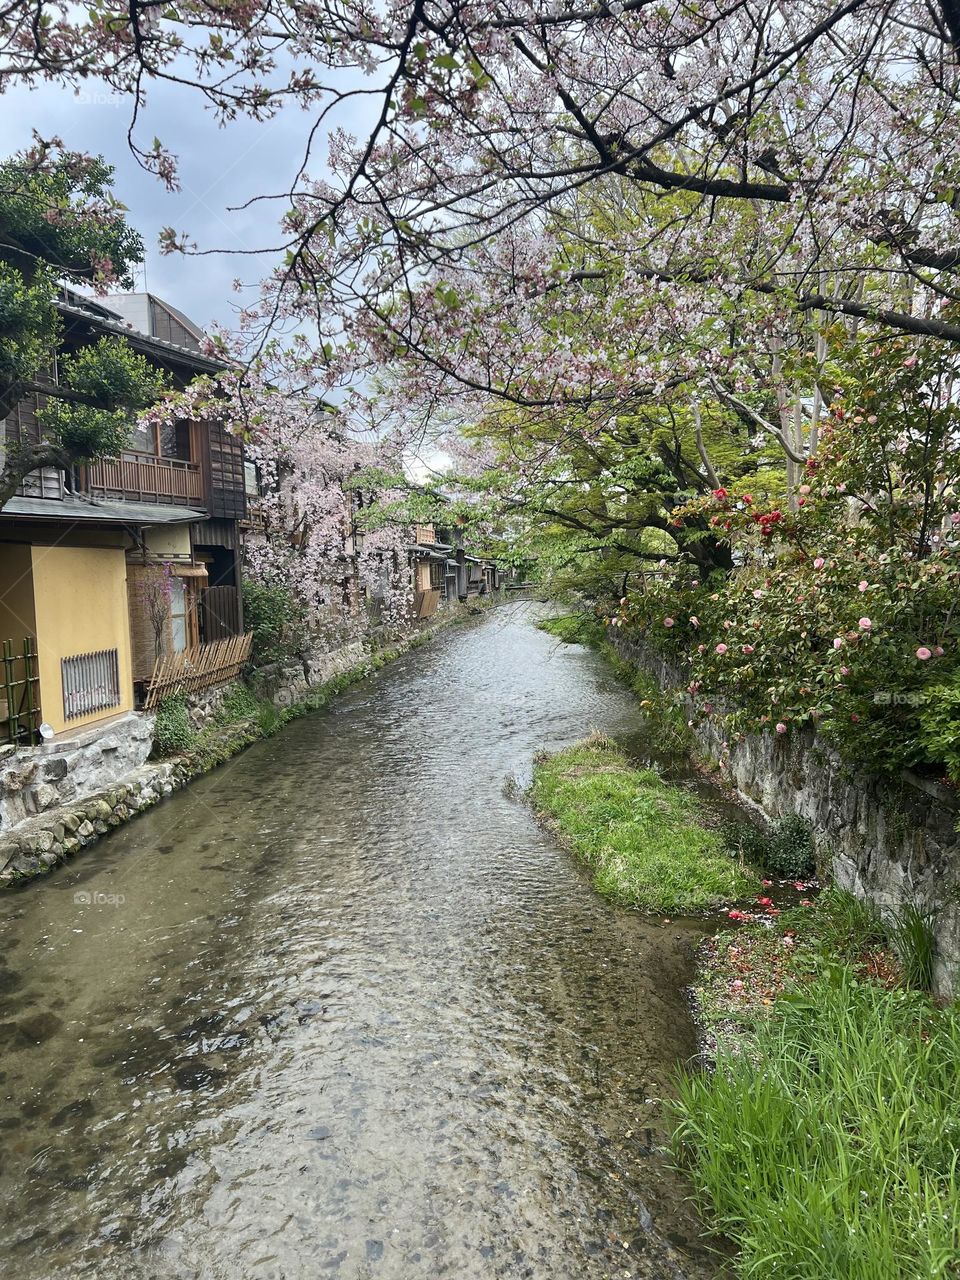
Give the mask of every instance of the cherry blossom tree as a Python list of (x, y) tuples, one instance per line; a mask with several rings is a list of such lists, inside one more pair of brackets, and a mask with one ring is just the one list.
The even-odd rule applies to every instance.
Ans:
[[(310, 366), (304, 362), (301, 343), (284, 349), (274, 342), (256, 365), (233, 364), (218, 375), (195, 379), (184, 391), (172, 393), (146, 411), (144, 419), (154, 422), (188, 419), (219, 422), (244, 440), (246, 459), (256, 467), (258, 495), (253, 501), (255, 522), (245, 541), (246, 572), (261, 586), (281, 587), (294, 599), (311, 637), (340, 638), (363, 627), (363, 601), (369, 593), (382, 600), (385, 621), (400, 626), (411, 598), (407, 552), (409, 532), (401, 520), (379, 520), (369, 530), (365, 524), (366, 510), (385, 495), (371, 492), (368, 475), (381, 474), (385, 451), (348, 433), (343, 417), (310, 388)], [(229, 348), (222, 336), (210, 346), (222, 356)]]

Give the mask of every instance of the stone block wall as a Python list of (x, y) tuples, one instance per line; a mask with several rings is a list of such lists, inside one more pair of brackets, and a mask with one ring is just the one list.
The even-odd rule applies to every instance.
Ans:
[[(723, 773), (740, 796), (772, 819), (795, 813), (810, 822), (819, 849), (837, 883), (891, 913), (909, 902), (932, 914), (937, 946), (935, 981), (940, 995), (960, 993), (960, 796), (954, 788), (910, 773), (888, 780), (850, 767), (830, 746), (818, 740), (812, 729), (784, 736), (768, 733), (750, 736), (728, 745), (714, 724), (696, 723), (693, 731), (701, 752), (722, 766)], [(612, 632), (610, 641), (623, 658), (653, 677), (662, 688), (683, 688), (681, 674), (633, 638)]]
[(71, 803), (78, 797), (95, 793), (143, 765), (149, 756), (152, 745), (153, 715), (130, 712), (94, 727), (29, 748), (0, 748), (0, 833), (39, 814)]

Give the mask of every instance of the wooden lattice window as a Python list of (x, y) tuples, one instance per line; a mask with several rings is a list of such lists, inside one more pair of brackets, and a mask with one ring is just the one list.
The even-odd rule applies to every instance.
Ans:
[(61, 660), (63, 704), (65, 721), (74, 719), (119, 705), (121, 701), (119, 673), (118, 649), (111, 649), (71, 656)]

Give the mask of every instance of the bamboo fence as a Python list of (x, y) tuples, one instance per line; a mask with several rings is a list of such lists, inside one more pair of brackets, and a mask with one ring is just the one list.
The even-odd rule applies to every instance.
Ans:
[(252, 633), (228, 637), (163, 656), (157, 660), (145, 694), (144, 709), (151, 710), (165, 697), (171, 694), (187, 694), (203, 690), (236, 678), (249, 658), (253, 639)]

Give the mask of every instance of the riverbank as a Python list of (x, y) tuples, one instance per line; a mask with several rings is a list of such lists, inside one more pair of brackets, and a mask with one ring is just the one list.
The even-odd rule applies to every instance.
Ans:
[(439, 620), (384, 647), (363, 650), (358, 661), (293, 700), (287, 687), (281, 688), (276, 702), (259, 692), (256, 670), (252, 676), (252, 687), (240, 681), (224, 690), (217, 709), (198, 730), (191, 721), (190, 710), (183, 699), (169, 698), (154, 717), (155, 757), (101, 789), (88, 792), (70, 803), (52, 808), (0, 834), (0, 891), (44, 876), (102, 838), (264, 738), (272, 736), (290, 722), (327, 706), (340, 692), (381, 670), (401, 655), (425, 643), (445, 627), (470, 620), (500, 602), (492, 597), (490, 603), (476, 604), (469, 609), (439, 615)]
[[(735, 924), (701, 945), (693, 994), (701, 1035), (703, 1069), (681, 1070), (676, 1101), (668, 1106), (675, 1154), (696, 1185), (704, 1215), (739, 1249), (732, 1266), (744, 1280), (775, 1275), (782, 1280), (901, 1280), (905, 1277), (955, 1278), (960, 1250), (960, 1110), (954, 1085), (960, 1070), (960, 1008), (933, 1002), (935, 939), (932, 921), (914, 906), (887, 913), (834, 885), (812, 899), (813, 845), (809, 824), (792, 814), (765, 828), (733, 823), (722, 841), (769, 874), (753, 904), (726, 913)], [(688, 851), (672, 831), (650, 831), (633, 813), (651, 802), (636, 793), (644, 771), (630, 770), (621, 754), (606, 769), (598, 751), (595, 778), (583, 765), (584, 746), (553, 758), (566, 788), (562, 793), (549, 772), (535, 781), (575, 847), (597, 868), (595, 887), (624, 902), (645, 894), (631, 894), (621, 845), (641, 867), (649, 855), (655, 904), (661, 881), (691, 872)], [(541, 624), (559, 639), (613, 653), (602, 628), (585, 614)], [(651, 678), (614, 653), (614, 667), (658, 724), (676, 714), (667, 694), (645, 698)]]
[(675, 1111), (675, 1147), (720, 1230), (738, 1245), (737, 1273), (744, 1277), (776, 1275), (784, 1280), (896, 1280), (955, 1276), (960, 1252), (960, 1104), (955, 1093), (960, 1064), (960, 1009), (937, 1007), (920, 985), (930, 985), (930, 939), (920, 920), (907, 916), (887, 927), (873, 908), (840, 889), (828, 888), (817, 901), (719, 935), (704, 946), (695, 998), (714, 1069), (681, 1074)]
[(697, 913), (745, 898), (760, 888), (759, 878), (730, 857), (719, 834), (704, 827), (697, 800), (689, 792), (665, 782), (654, 770), (635, 768), (613, 740), (597, 734), (561, 752), (536, 758), (530, 797), (535, 809), (561, 841), (590, 868), (595, 889), (620, 905), (672, 915)]

